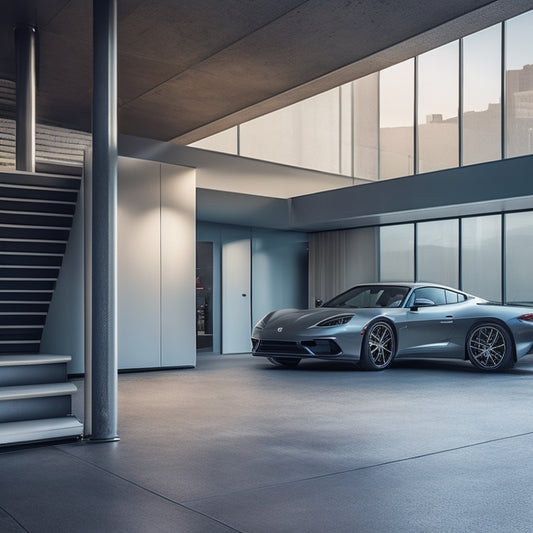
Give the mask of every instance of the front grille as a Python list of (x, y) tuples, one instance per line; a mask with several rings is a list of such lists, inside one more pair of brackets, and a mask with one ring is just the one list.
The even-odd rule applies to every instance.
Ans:
[(254, 353), (258, 354), (275, 355), (294, 355), (307, 356), (340, 355), (342, 351), (338, 344), (333, 339), (322, 339), (308, 340), (300, 342), (292, 341), (282, 341), (264, 340), (256, 341), (254, 338), (253, 345)]
[(302, 355), (310, 355), (308, 350), (307, 350), (297, 342), (291, 341), (280, 341), (260, 340), (254, 353), (265, 354)]
[(317, 340), (306, 341), (302, 341), (302, 345), (308, 348), (313, 354), (318, 355), (339, 355), (342, 351), (338, 344), (334, 340), (330, 339), (315, 339)]

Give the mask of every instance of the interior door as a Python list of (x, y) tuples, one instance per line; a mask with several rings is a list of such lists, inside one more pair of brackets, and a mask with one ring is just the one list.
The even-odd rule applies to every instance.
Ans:
[(222, 244), (222, 353), (245, 353), (251, 351), (251, 294), (251, 241), (249, 237), (243, 238), (237, 238), (233, 237)]

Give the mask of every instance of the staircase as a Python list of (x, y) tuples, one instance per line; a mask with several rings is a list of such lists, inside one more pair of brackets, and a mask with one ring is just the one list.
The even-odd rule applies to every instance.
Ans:
[(75, 385), (67, 381), (67, 364), (71, 357), (39, 354), (41, 337), (71, 228), (81, 180), (81, 176), (64, 176), (17, 172), (0, 172), (0, 446), (10, 444), (79, 436), (83, 433), (83, 426), (71, 413), (71, 395), (77, 391)]

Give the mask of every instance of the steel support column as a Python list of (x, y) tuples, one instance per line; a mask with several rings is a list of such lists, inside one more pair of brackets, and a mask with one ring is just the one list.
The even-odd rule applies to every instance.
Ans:
[(35, 110), (36, 80), (36, 30), (33, 26), (24, 25), (15, 28), (16, 72), (16, 170), (35, 172), (35, 129), (36, 115)]
[(93, 143), (92, 166), (93, 208), (92, 223), (92, 410), (92, 430), (91, 439), (95, 441), (117, 441), (117, 386), (116, 269), (117, 168), (118, 164), (117, 143), (117, 0), (93, 0)]

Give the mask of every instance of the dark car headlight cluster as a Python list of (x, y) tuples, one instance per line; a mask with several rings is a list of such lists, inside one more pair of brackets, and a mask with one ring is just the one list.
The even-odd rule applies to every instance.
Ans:
[(254, 329), (263, 329), (271, 316), (272, 316), (273, 312), (271, 312), (267, 314), (258, 321), (254, 327)]
[(324, 320), (316, 324), (315, 327), (330, 327), (343, 325), (349, 322), (353, 318), (354, 314), (341, 314), (343, 315), (338, 315)]

